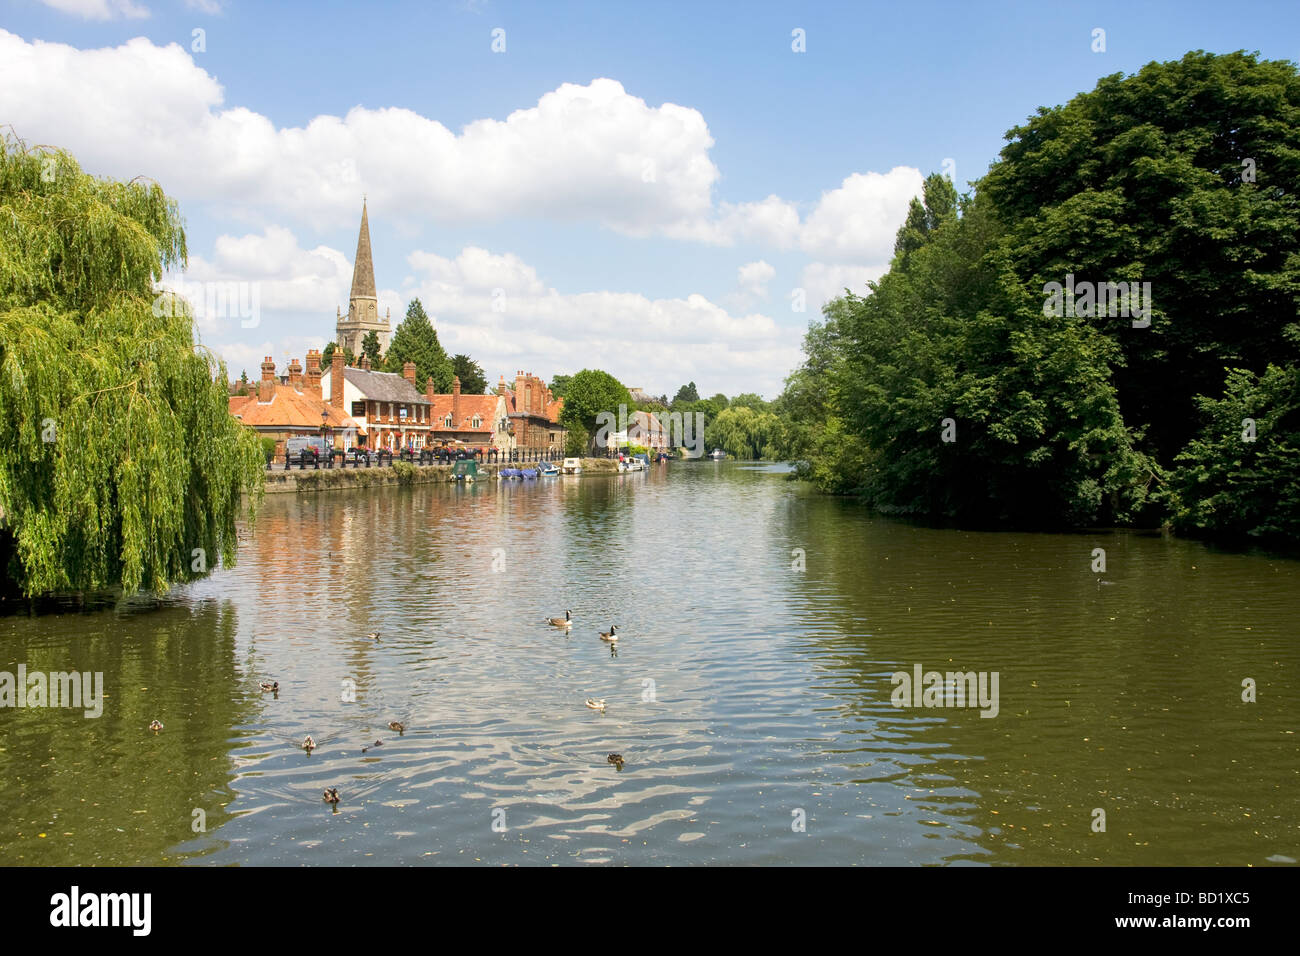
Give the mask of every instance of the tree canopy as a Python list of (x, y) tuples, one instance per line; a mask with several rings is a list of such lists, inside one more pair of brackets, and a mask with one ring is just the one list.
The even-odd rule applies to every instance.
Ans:
[(561, 425), (575, 433), (585, 433), (592, 442), (599, 436), (598, 417), (602, 412), (618, 416), (620, 404), (631, 410), (633, 404), (628, 389), (608, 373), (600, 370), (585, 369), (573, 375), (567, 386), (564, 405), (560, 417)]
[(453, 374), (460, 379), (462, 393), (477, 395), (485, 394), (487, 387), (487, 381), (482, 367), (465, 354), (457, 354), (452, 360)]
[(698, 402), (700, 399), (697, 388), (693, 381), (688, 384), (681, 386), (672, 402), (673, 407), (677, 408), (680, 404)]
[[(1150, 64), (1134, 76), (1111, 75), (1063, 106), (1042, 110), (1011, 132), (1000, 159), (967, 197), (959, 197), (943, 177), (929, 176), (898, 235), (891, 269), (864, 298), (850, 294), (829, 303), (805, 339), (805, 363), (792, 374), (776, 407), (787, 420), (783, 451), (804, 461), (802, 471), (827, 489), (864, 494), (880, 510), (1049, 526), (1120, 522), (1166, 516), (1182, 529), (1258, 535), (1295, 534), (1294, 526), (1244, 506), (1248, 493), (1296, 501), (1294, 403), (1286, 397), (1300, 351), (1296, 320), (1300, 288), (1300, 80), (1292, 64), (1195, 52), (1175, 62)], [(1145, 325), (1124, 312), (1048, 308), (1049, 283), (1090, 290), (1110, 282), (1135, 290), (1150, 282)], [(1258, 439), (1242, 444), (1243, 418), (1258, 421)]]
[(435, 392), (439, 394), (451, 393), (453, 375), (452, 364), (440, 344), (435, 330), (419, 299), (415, 297), (408, 306), (406, 316), (394, 331), (384, 362), (384, 370), (391, 372), (401, 373), (406, 362), (411, 360), (416, 366), (416, 388), (423, 391), (427, 382), (432, 379)]
[(0, 551), (8, 589), (32, 596), (50, 592), (109, 589), (162, 591), (234, 562), (242, 494), (255, 504), (262, 491), (261, 443), (228, 414), (226, 368), (196, 341), (192, 309), (181, 298), (154, 292), (166, 269), (185, 267), (187, 249), (179, 210), (156, 183), (101, 180), (84, 173), (67, 152), (29, 149), (7, 138), (0, 156), (0, 486)]

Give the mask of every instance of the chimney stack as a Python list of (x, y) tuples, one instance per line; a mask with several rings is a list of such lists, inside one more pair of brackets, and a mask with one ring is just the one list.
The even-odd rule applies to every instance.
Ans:
[(368, 354), (363, 353), (361, 357), (360, 366), (363, 370), (370, 371), (371, 369), (371, 363)]
[(344, 405), (344, 356), (342, 347), (336, 347), (331, 357), (331, 387), (330, 404), (339, 412), (345, 414)]
[(271, 356), (266, 356), (261, 365), (261, 378), (258, 384), (258, 403), (270, 403), (274, 397), (276, 381), (274, 361)]
[(461, 389), (461, 385), (458, 375), (453, 378), (452, 394), (453, 398), (452, 405), (453, 423), (455, 427), (459, 428), (461, 421), (459, 413)]
[(303, 373), (302, 365), (296, 357), (290, 361), (288, 368), (288, 384), (296, 391), (301, 391), (302, 387)]
[(306, 360), (304, 393), (314, 399), (322, 398), (321, 384), (320, 351), (312, 348), (307, 353)]
[(416, 370), (416, 364), (407, 360), (404, 364), (402, 373), (404, 378), (413, 385), (415, 384)]

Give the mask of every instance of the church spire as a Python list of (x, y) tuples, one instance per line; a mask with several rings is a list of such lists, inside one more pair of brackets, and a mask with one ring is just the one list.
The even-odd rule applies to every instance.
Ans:
[(354, 300), (360, 298), (377, 298), (366, 204), (363, 198), (363, 210), (356, 252), (350, 298)]

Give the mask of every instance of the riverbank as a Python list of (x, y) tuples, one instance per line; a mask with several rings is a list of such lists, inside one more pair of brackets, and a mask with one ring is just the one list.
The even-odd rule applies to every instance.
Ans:
[[(264, 473), (264, 487), (267, 494), (313, 493), (322, 491), (447, 482), (451, 480), (452, 464), (420, 465), (397, 462), (393, 466), (362, 468), (305, 469), (273, 470)], [(599, 458), (583, 458), (583, 475), (617, 474), (617, 462), (611, 459)], [(501, 467), (535, 468), (537, 463), (514, 463), (505, 465), (491, 464), (480, 464), (478, 482), (495, 481)]]

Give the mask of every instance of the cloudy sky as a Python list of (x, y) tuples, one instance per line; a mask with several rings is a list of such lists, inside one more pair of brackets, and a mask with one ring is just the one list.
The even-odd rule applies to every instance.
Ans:
[(1300, 56), (1300, 5), (1293, 2), (1177, 3), (716, 3), (512, 3), (472, 0), (410, 4), (261, 3), (210, 0), (0, 0), (0, 121), (28, 143), (65, 146), (95, 175), (153, 177), (182, 204), (191, 256), (181, 284), (233, 280), (258, 293), (256, 322), (216, 310), (199, 321), (203, 340), (250, 377), (268, 353), (280, 364), (333, 338), (336, 308), (346, 309), (362, 196), (367, 195), (381, 307), (391, 308), (394, 325), (416, 295), (424, 302), (449, 353), (469, 352), (494, 380), (522, 368), (545, 377), (595, 366), (658, 394), (694, 379), (702, 393), (755, 391), (773, 398), (799, 357), (801, 336), (825, 299), (883, 274), (908, 202), (929, 172), (949, 172), (963, 189), (997, 156), (1005, 129), (1109, 75), (1195, 50), (1256, 50), (1273, 59)]

